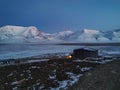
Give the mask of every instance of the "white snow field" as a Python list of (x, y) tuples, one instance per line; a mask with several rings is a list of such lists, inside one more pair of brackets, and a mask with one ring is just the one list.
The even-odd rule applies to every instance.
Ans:
[(34, 45), (28, 44), (7, 44), (3, 45), (0, 45), (0, 59), (3, 59), (1, 60), (6, 59), (10, 59), (21, 58), (33, 56), (46, 54), (53, 53), (59, 53), (66, 52), (64, 53), (73, 52), (71, 51), (75, 48), (79, 48), (81, 46), (69, 46), (71, 47), (56, 45), (46, 45), (32, 44)]
[(12, 59), (21, 58), (34, 56), (47, 54), (62, 53), (68, 54), (73, 52), (74, 49), (81, 48), (86, 48), (86, 47), (90, 48), (94, 48), (99, 50), (99, 54), (101, 55), (112, 56), (116, 56), (114, 55), (120, 56), (120, 46), (88, 46), (72, 45), (49, 45), (33, 44), (0, 44), (0, 60), (8, 59)]

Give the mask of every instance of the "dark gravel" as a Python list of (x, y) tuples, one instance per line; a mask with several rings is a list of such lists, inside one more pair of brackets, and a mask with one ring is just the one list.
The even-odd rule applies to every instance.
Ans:
[(109, 63), (102, 65), (99, 66), (92, 71), (88, 72), (82, 77), (81, 78), (79, 82), (69, 89), (72, 90), (120, 90), (120, 60), (116, 60), (114, 61), (113, 61)]

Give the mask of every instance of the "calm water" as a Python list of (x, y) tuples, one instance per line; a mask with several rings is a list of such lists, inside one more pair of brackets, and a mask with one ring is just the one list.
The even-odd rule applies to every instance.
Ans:
[(120, 46), (88, 46), (72, 45), (48, 45), (32, 44), (1, 44), (0, 47), (0, 59), (3, 59), (16, 58), (26, 57), (40, 55), (50, 53), (54, 53), (67, 52), (71, 52), (75, 49), (84, 47), (88, 47), (98, 49), (105, 53), (113, 54), (117, 54), (120, 53)]

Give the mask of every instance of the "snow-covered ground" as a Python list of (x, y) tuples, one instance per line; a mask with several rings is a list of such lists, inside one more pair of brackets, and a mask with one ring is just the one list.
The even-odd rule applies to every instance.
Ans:
[[(54, 53), (72, 53), (74, 49), (85, 47), (84, 48), (87, 46), (71, 45), (48, 45), (32, 44), (3, 44), (5, 45), (0, 45), (0, 60), (7, 59), (12, 59), (21, 58), (34, 56)], [(114, 55), (120, 56), (120, 46), (88, 46), (86, 47), (94, 48), (99, 50), (99, 54), (101, 55), (108, 56), (116, 56)]]
[(69, 52), (73, 52), (71, 51), (75, 48), (79, 48), (82, 46), (67, 46), (53, 45), (44, 45), (32, 44), (34, 45), (26, 44), (8, 44), (4, 45), (0, 45), (0, 59), (11, 59), (15, 58), (13, 59), (18, 58), (22, 58), (27, 57), (40, 55), (52, 53), (60, 53), (64, 52), (68, 53)]

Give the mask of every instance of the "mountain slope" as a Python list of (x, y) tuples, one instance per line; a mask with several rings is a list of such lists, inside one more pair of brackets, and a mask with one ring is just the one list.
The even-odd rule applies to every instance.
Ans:
[(57, 43), (70, 42), (87, 43), (102, 43), (106, 42), (104, 43), (111, 42), (120, 42), (120, 29), (118, 29), (116, 30), (103, 32), (99, 30), (93, 30), (85, 29), (81, 31), (64, 31), (52, 34), (41, 32), (40, 30), (33, 26), (28, 27), (16, 26), (4, 26), (0, 28), (0, 43), (22, 43), (20, 42), (25, 43), (31, 42), (44, 43)]
[(41, 33), (43, 32), (40, 32), (37, 28), (32, 26), (28, 27), (14, 26), (3, 26), (5, 27), (1, 27), (0, 30), (0, 41), (3, 42), (1, 41), (6, 42), (30, 42), (32, 40), (38, 40), (36, 39), (43, 40), (48, 38), (46, 36)]
[(103, 42), (110, 41), (109, 38), (105, 37), (103, 33), (102, 32), (98, 30), (93, 30), (85, 29), (81, 31), (72, 32), (71, 30), (72, 33), (70, 34), (66, 34), (68, 35), (61, 34), (64, 35), (64, 36), (61, 37), (61, 35), (56, 36), (58, 37), (56, 38), (61, 38), (62, 39), (64, 37), (64, 40), (68, 42), (86, 42), (84, 43), (90, 42), (88, 43), (92, 42), (90, 43), (95, 42)]

